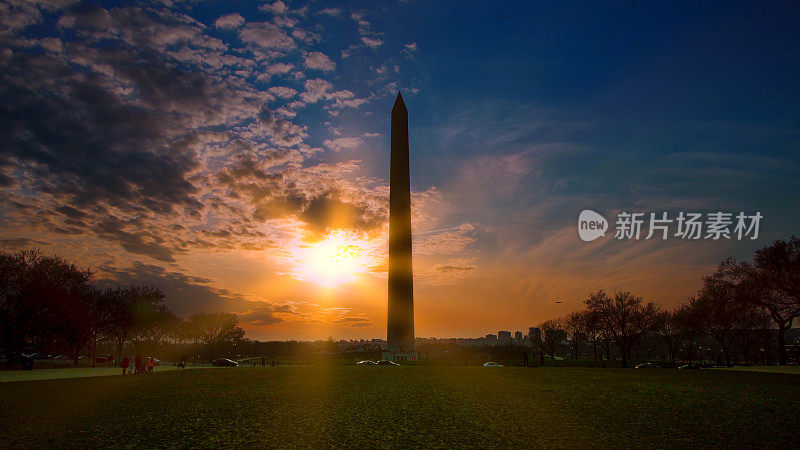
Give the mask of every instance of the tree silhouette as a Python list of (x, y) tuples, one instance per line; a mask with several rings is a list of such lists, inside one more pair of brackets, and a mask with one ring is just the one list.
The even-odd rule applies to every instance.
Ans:
[(746, 263), (734, 268), (743, 271), (742, 278), (746, 280), (748, 292), (748, 299), (766, 310), (778, 328), (778, 348), (780, 365), (786, 365), (787, 361), (785, 337), (786, 331), (791, 328), (794, 319), (800, 315), (800, 239), (793, 235), (788, 241), (780, 240), (775, 241), (770, 245), (756, 251), (752, 263)]
[(602, 290), (590, 295), (585, 302), (588, 310), (595, 314), (602, 328), (610, 334), (619, 348), (623, 367), (627, 367), (631, 351), (641, 340), (646, 334), (654, 329), (657, 308), (652, 302), (644, 303), (642, 298), (634, 295), (629, 292), (618, 292), (611, 298)]

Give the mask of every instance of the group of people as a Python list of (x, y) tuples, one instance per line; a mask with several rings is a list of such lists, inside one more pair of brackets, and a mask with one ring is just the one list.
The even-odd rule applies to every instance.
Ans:
[[(530, 367), (529, 359), (529, 355), (527, 350), (524, 350), (522, 354), (523, 362), (524, 367)], [(540, 348), (538, 352), (539, 360), (539, 366), (544, 368), (545, 364), (544, 355), (541, 349)]]
[(153, 373), (156, 362), (155, 358), (149, 356), (145, 361), (139, 353), (134, 357), (133, 366), (130, 371), (128, 370), (130, 366), (130, 358), (126, 356), (122, 358), (120, 366), (122, 368), (123, 374), (132, 373), (137, 375), (147, 373)]

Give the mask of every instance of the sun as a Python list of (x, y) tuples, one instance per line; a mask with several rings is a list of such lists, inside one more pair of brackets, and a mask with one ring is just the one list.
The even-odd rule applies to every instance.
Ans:
[(360, 274), (367, 272), (369, 265), (369, 260), (366, 250), (359, 244), (358, 240), (342, 232), (333, 232), (320, 241), (312, 244), (307, 244), (298, 252), (296, 277), (301, 279), (313, 282), (324, 287), (334, 287), (338, 285), (357, 281)]

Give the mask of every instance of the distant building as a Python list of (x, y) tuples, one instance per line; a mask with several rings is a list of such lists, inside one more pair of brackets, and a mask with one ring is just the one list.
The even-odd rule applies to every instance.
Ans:
[(512, 336), (510, 331), (499, 331), (498, 334), (498, 345), (510, 345), (512, 342)]
[(528, 340), (530, 345), (534, 345), (540, 343), (542, 338), (541, 330), (539, 328), (535, 327), (530, 327), (529, 329), (528, 336)]
[(485, 344), (490, 345), (497, 345), (498, 339), (497, 335), (491, 334), (487, 334), (485, 337)]
[(392, 361), (414, 361), (418, 360), (418, 352), (386, 352), (385, 350), (382, 354), (382, 359)]
[(523, 343), (523, 333), (520, 331), (516, 331), (514, 335), (514, 344), (517, 345), (522, 345)]

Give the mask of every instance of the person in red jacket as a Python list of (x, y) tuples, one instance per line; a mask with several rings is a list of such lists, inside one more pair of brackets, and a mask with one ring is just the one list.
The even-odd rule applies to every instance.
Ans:
[(130, 362), (128, 357), (126, 356), (124, 357), (123, 357), (121, 361), (120, 366), (122, 369), (122, 374), (125, 375), (129, 366)]

